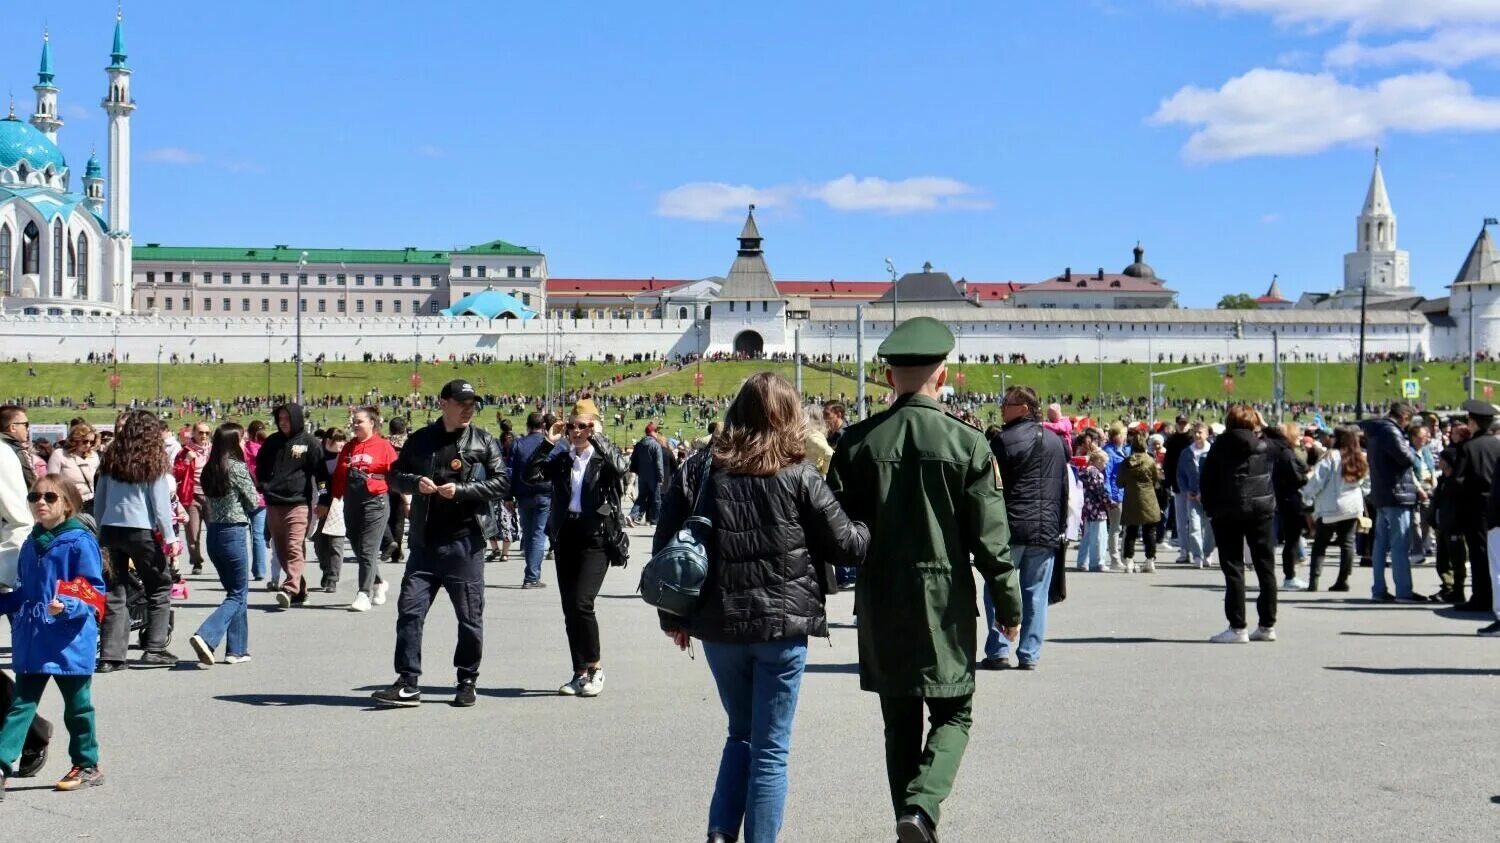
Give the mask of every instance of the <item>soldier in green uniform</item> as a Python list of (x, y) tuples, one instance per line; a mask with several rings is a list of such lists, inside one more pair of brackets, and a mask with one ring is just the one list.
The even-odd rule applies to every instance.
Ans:
[[(951, 332), (935, 319), (920, 317), (901, 323), (877, 351), (888, 364), (887, 378), (898, 398), (888, 411), (845, 429), (826, 480), (851, 518), (871, 525), (870, 548), (856, 586), (861, 688), (880, 695), (885, 734), (886, 763), (899, 840), (903, 843), (935, 843), (941, 801), (950, 793), (968, 740), (974, 679), (978, 611), (971, 562), (992, 589), (999, 623), (1013, 642), (1021, 619), (1021, 595), (1010, 555), (1010, 537), (999, 472), (982, 433), (949, 416), (937, 398), (947, 376), (945, 361), (955, 344)], [(923, 741), (923, 707), (931, 726)]]

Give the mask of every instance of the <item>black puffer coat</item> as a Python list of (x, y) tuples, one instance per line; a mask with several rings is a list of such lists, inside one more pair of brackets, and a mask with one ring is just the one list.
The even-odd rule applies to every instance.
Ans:
[[(681, 618), (662, 615), (663, 629), (685, 628), (699, 639), (730, 643), (757, 643), (797, 637), (828, 635), (824, 599), (817, 572), (821, 564), (856, 565), (863, 561), (869, 540), (867, 525), (849, 520), (813, 464), (800, 462), (766, 478), (712, 471), (704, 515), (714, 523), (709, 545), (710, 568), (697, 613), (684, 624)], [(695, 495), (709, 451), (705, 449), (692, 456), (672, 480), (664, 498), (654, 542), (654, 551), (665, 545), (693, 512)]]
[(1284, 518), (1300, 515), (1304, 510), (1301, 491), (1308, 481), (1307, 463), (1297, 453), (1280, 429), (1267, 427), (1263, 436), (1271, 466), (1273, 491), (1277, 510)]
[(1067, 449), (1058, 436), (1043, 428), (1034, 419), (1022, 418), (1005, 425), (1000, 435), (990, 441), (1000, 469), (1012, 545), (1059, 547), (1066, 532), (1068, 514), (1069, 460)]
[(1271, 480), (1271, 464), (1265, 443), (1252, 430), (1236, 429), (1228, 431), (1216, 439), (1202, 463), (1200, 485), (1202, 503), (1210, 518), (1250, 519), (1270, 516), (1276, 509)]

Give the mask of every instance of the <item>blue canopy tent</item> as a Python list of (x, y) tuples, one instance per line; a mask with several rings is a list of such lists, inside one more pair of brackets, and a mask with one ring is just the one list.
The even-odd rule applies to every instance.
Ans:
[(464, 296), (448, 308), (441, 310), (440, 314), (447, 317), (478, 315), (490, 320), (506, 317), (527, 320), (538, 315), (514, 296), (497, 291), (492, 288), (486, 289)]

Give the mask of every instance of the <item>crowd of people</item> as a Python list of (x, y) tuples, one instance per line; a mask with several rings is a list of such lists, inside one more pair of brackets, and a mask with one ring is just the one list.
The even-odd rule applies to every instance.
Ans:
[[(25, 406), (0, 406), (0, 611), (11, 617), (14, 679), (0, 673), (0, 776), (31, 777), (45, 765), (53, 726), (36, 715), (36, 702), (50, 681), (62, 692), (71, 766), (57, 789), (91, 788), (104, 782), (91, 690), (95, 673), (174, 666), (172, 596), (185, 577), (212, 565), (225, 596), (186, 640), (202, 668), (250, 662), (249, 588), (261, 582), (287, 612), (335, 594), (348, 555), (359, 571), (347, 610), (363, 614), (389, 602), (383, 566), (404, 565), (396, 600), (394, 682), (371, 695), (379, 706), (419, 705), (425, 616), (443, 590), (457, 615), (454, 706), (474, 706), (484, 646), (485, 565), (520, 545), (522, 589), (545, 589), (544, 558), (550, 555), (570, 654), (559, 695), (590, 698), (604, 693), (603, 643), (595, 603), (608, 572), (629, 559), (628, 527), (652, 526), (656, 551), (687, 530), (706, 529), (711, 565), (692, 612), (660, 614), (661, 630), (680, 648), (700, 640), (729, 724), (707, 821), (708, 841), (774, 841), (781, 831), (789, 748), (809, 637), (827, 636), (826, 596), (852, 586), (858, 608), (860, 687), (880, 695), (893, 819), (901, 842), (932, 841), (969, 738), (975, 670), (1039, 669), (1050, 606), (1066, 598), (1066, 571), (1152, 575), (1175, 547), (1177, 564), (1223, 572), (1226, 627), (1212, 643), (1276, 642), (1278, 591), (1320, 589), (1327, 554), (1339, 553), (1332, 591), (1350, 591), (1357, 563), (1372, 567), (1371, 601), (1450, 604), (1491, 616), (1481, 635), (1500, 635), (1494, 600), (1500, 565), (1500, 498), (1489, 495), (1500, 456), (1499, 410), (1480, 400), (1465, 403), (1463, 418), (1440, 418), (1396, 402), (1382, 416), (1343, 426), (1268, 424), (1261, 409), (1241, 402), (1209, 417), (1188, 410), (1171, 423), (1069, 416), (1024, 384), (1004, 390), (992, 425), (947, 389), (953, 336), (942, 324), (922, 317), (905, 322), (880, 345), (893, 392), (888, 409), (853, 424), (842, 401), (809, 409), (790, 382), (770, 372), (752, 376), (729, 402), (663, 395), (602, 398), (579, 395), (565, 418), (553, 417), (528, 395), (485, 395), (458, 378), (424, 401), (436, 418), (414, 430), (378, 402), (358, 405), (343, 426), (310, 429), (301, 405), (287, 400), (246, 425), (209, 416), (174, 431), (151, 409), (127, 409), (108, 432), (76, 419), (54, 446), (31, 441)], [(699, 438), (669, 437), (661, 420), (676, 406), (700, 422), (724, 413)], [(649, 420), (639, 440), (621, 449), (604, 432), (629, 417)], [(1411, 569), (1432, 557), (1442, 586), (1435, 595), (1419, 594)], [(481, 405), (499, 406), (497, 435), (475, 423)], [(1247, 622), (1247, 567), (1258, 581), (1255, 627)], [(524, 433), (512, 431), (506, 410), (527, 409)], [(310, 544), (322, 575), (314, 588), (307, 569)], [(128, 661), (131, 631), (139, 629), (140, 656)], [(983, 638), (972, 607), (985, 607)]]

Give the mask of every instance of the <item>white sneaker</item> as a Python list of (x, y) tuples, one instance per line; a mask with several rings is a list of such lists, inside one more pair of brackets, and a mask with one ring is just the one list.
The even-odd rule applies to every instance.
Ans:
[(1249, 635), (1249, 641), (1260, 641), (1273, 642), (1277, 640), (1276, 633), (1274, 628), (1258, 627), (1255, 631)]
[(207, 645), (205, 640), (199, 634), (195, 634), (190, 637), (189, 642), (191, 647), (195, 652), (198, 657), (200, 663), (204, 666), (211, 666), (215, 664), (215, 658), (213, 650)]
[(1218, 643), (1222, 644), (1235, 643), (1248, 643), (1250, 638), (1245, 629), (1239, 629), (1229, 628), (1217, 634), (1209, 639), (1209, 643)]
[(277, 591), (276, 596), (276, 600), (279, 607), (283, 609), (288, 609), (291, 605), (291, 595), (285, 591)]
[(387, 582), (383, 581), (376, 584), (374, 596), (371, 601), (374, 605), (382, 605), (386, 603), (389, 586)]
[(236, 655), (226, 656), (224, 660), (226, 664), (231, 665), (246, 663), (251, 662), (251, 657), (248, 653), (244, 655)]
[(1152, 574), (1156, 573), (1155, 561), (1148, 559), (1141, 567), (1141, 572), (1144, 573)]
[(1128, 561), (1123, 564), (1123, 573), (1130, 574), (1136, 573), (1137, 569), (1135, 563)]
[(371, 606), (371, 601), (369, 596), (360, 591), (347, 609), (351, 612), (366, 612), (370, 610)]
[(602, 692), (605, 682), (605, 676), (602, 668), (594, 668), (589, 671), (578, 691), (579, 697), (596, 697)]
[(573, 696), (577, 696), (587, 680), (587, 675), (575, 675), (566, 683), (557, 689), (560, 695)]
[(1284, 591), (1301, 591), (1306, 590), (1307, 586), (1306, 582), (1298, 578), (1285, 578), (1280, 588)]

